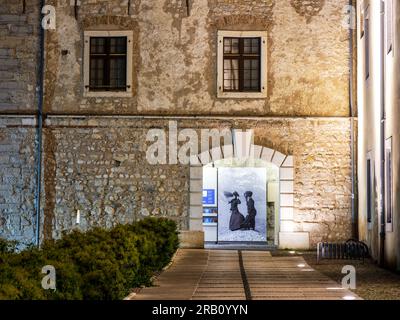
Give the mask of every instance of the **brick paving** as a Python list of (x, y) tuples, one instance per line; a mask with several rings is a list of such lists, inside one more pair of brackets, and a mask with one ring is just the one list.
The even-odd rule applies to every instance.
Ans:
[(340, 289), (338, 284), (334, 281), (311, 268), (302, 257), (272, 257), (269, 252), (256, 251), (214, 250), (179, 250), (171, 266), (158, 277), (152, 287), (142, 289), (132, 300), (256, 300), (341, 300), (345, 297), (353, 297), (353, 299), (360, 299), (357, 295), (347, 290)]

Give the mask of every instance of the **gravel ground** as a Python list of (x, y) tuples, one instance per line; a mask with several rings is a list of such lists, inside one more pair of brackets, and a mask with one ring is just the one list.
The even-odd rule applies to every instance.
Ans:
[(241, 230), (233, 232), (231, 231), (224, 234), (222, 232), (218, 237), (219, 241), (224, 242), (266, 242), (266, 237), (261, 233), (257, 231), (248, 230), (250, 231), (248, 231)]
[[(296, 252), (296, 255), (302, 255), (310, 266), (323, 274), (340, 283), (344, 276), (341, 272), (344, 265), (351, 265), (355, 267), (357, 272), (357, 290), (353, 291), (362, 298), (366, 300), (400, 300), (400, 274), (397, 274), (379, 267), (371, 260), (366, 260), (364, 264), (359, 261), (324, 260), (317, 264), (315, 252)], [(277, 251), (272, 253), (275, 256), (294, 256), (290, 252), (284, 251)]]

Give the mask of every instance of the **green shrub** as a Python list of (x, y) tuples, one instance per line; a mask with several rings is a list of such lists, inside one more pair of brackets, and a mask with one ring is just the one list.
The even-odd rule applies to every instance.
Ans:
[(0, 255), (11, 253), (15, 251), (16, 250), (17, 242), (15, 241), (8, 241), (0, 238)]
[[(75, 231), (63, 236), (61, 240), (45, 242), (41, 249), (29, 248), (19, 253), (14, 253), (7, 241), (0, 241), (0, 300), (42, 300), (46, 299), (55, 300), (115, 300), (124, 298), (132, 288), (151, 284), (151, 276), (169, 263), (179, 244), (176, 223), (170, 220), (149, 218), (131, 225), (120, 225), (110, 230), (105, 230), (97, 228), (84, 233)], [(45, 265), (53, 265), (56, 270), (56, 291), (42, 289), (41, 282), (44, 275), (40, 272)]]

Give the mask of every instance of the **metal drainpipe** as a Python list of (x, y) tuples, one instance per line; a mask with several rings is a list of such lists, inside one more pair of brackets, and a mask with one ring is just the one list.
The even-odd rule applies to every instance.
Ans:
[(42, 20), (42, 16), (41, 11), (45, 4), (44, 0), (40, 0), (39, 17), (39, 56), (38, 77), (37, 82), (38, 98), (37, 121), (36, 139), (37, 147), (36, 172), (36, 189), (35, 200), (36, 222), (36, 245), (40, 247), (40, 225), (41, 219), (40, 215), (41, 205), (41, 187), (42, 165), (42, 145), (43, 123), (43, 103), (44, 81), (44, 44), (45, 38), (44, 29), (41, 24)]
[(381, 88), (381, 99), (380, 130), (381, 148), (380, 152), (381, 162), (380, 166), (381, 186), (380, 185), (381, 191), (381, 205), (381, 219), (380, 242), (380, 265), (383, 266), (385, 265), (385, 250), (386, 228), (385, 214), (386, 210), (385, 203), (386, 190), (385, 185), (385, 142), (385, 47), (384, 34), (385, 12), (385, 2), (381, 1), (380, 15), (381, 29), (381, 44), (380, 42), (381, 50), (380, 66)]
[[(353, 19), (352, 12), (350, 12), (350, 17), (349, 38), (349, 55), (350, 53), (349, 62), (350, 76), (349, 83), (349, 103), (350, 107), (351, 129), (351, 178), (352, 192), (351, 206), (352, 216), (352, 238), (359, 240), (358, 225), (358, 212), (356, 203), (357, 199), (356, 193), (357, 187), (356, 188), (357, 179), (355, 169), (355, 148), (354, 125), (354, 99), (353, 90), (354, 88), (353, 83), (354, 69), (353, 58), (354, 52), (353, 47), (354, 43), (353, 38)], [(353, 3), (354, 5), (354, 0), (349, 0), (349, 8), (354, 8)]]

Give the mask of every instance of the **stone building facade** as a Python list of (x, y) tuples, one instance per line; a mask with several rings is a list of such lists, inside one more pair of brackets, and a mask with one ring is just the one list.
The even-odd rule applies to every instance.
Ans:
[(399, 213), (400, 207), (399, 192), (400, 185), (399, 178), (400, 156), (398, 148), (400, 144), (399, 115), (399, 95), (400, 77), (397, 70), (399, 70), (400, 8), (398, 1), (384, 0), (381, 7), (377, 1), (357, 1), (358, 19), (357, 37), (358, 45), (358, 99), (360, 119), (359, 124), (359, 205), (360, 209), (359, 224), (359, 238), (368, 244), (372, 257), (383, 266), (389, 267), (394, 270), (400, 270), (400, 224)]
[[(57, 28), (45, 31), (43, 160), (41, 223), (41, 239), (60, 237), (62, 233), (77, 227), (75, 223), (77, 209), (81, 211), (80, 229), (124, 223), (149, 216), (165, 216), (177, 221), (182, 231), (183, 245), (202, 246), (202, 213), (198, 206), (202, 193), (196, 187), (195, 167), (180, 164), (150, 165), (146, 159), (146, 135), (151, 128), (168, 128), (170, 121), (176, 122), (179, 129), (238, 129), (254, 131), (254, 144), (258, 146), (258, 156), (276, 164), (287, 182), (284, 190), (281, 184), (280, 248), (309, 248), (321, 241), (341, 241), (351, 238), (351, 205), (352, 193), (350, 91), (351, 86), (349, 32), (343, 24), (348, 0), (324, 0), (305, 1), (287, 0), (156, 0), (83, 0), (79, 1), (49, 0), (45, 4), (55, 7)], [(3, 0), (0, 7), (0, 159), (0, 236), (19, 240), (28, 243), (34, 241), (35, 226), (35, 207), (36, 110), (35, 89), (38, 71), (39, 1), (23, 0), (10, 4)], [(218, 31), (261, 32), (265, 35), (265, 84), (263, 97), (219, 97), (218, 66)], [(85, 79), (85, 36), (91, 32), (122, 32), (131, 32), (131, 54), (129, 58), (129, 95), (88, 94)]]

